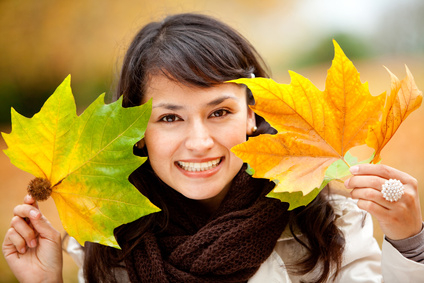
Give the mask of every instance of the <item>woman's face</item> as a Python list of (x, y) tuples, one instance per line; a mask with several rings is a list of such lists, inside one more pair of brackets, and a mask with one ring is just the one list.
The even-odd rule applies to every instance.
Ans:
[(244, 86), (229, 83), (209, 88), (201, 88), (183, 85), (170, 80), (164, 76), (158, 75), (150, 78), (143, 103), (153, 97), (152, 114), (145, 135), (145, 140), (151, 165), (158, 176), (168, 185), (188, 198), (203, 201), (207, 206), (217, 207), (225, 195), (233, 179), (244, 163), (230, 151), (232, 147), (246, 141), (246, 134), (250, 134), (255, 123), (254, 113), (246, 104), (246, 90)]

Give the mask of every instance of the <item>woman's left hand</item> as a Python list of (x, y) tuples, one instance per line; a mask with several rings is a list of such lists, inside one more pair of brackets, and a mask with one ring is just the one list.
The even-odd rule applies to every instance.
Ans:
[[(406, 173), (385, 165), (362, 164), (360, 165), (352, 166), (350, 170), (353, 176), (345, 182), (346, 188), (352, 189), (351, 193), (352, 199), (358, 199), (358, 207), (368, 212), (377, 219), (384, 234), (389, 238), (393, 240), (398, 240), (408, 238), (417, 234), (422, 230), (422, 217), (418, 193), (418, 187), (417, 180)], [(391, 202), (386, 200), (381, 192), (382, 186), (387, 179), (396, 179), (403, 183), (404, 190), (404, 194), (397, 202)]]

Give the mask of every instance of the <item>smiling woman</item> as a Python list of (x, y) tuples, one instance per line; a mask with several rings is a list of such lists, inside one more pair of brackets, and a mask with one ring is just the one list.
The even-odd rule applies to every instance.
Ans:
[(254, 112), (248, 107), (246, 99), (246, 87), (233, 84), (222, 84), (214, 87), (206, 88), (187, 86), (162, 75), (151, 76), (143, 102), (153, 98), (152, 114), (145, 135), (145, 142), (150, 158), (150, 165), (161, 180), (187, 198), (205, 201), (216, 210), (225, 194), (220, 193), (228, 191), (231, 181), (239, 171), (243, 162), (231, 152), (231, 147), (246, 141), (246, 134), (252, 134), (252, 129), (255, 125), (255, 119)]
[[(424, 269), (424, 235), (415, 179), (405, 173), (384, 165), (363, 165), (352, 168), (353, 177), (345, 183), (358, 202), (325, 188), (308, 206), (288, 211), (288, 204), (266, 196), (275, 186), (270, 180), (252, 178), (246, 171), (247, 166), (231, 152), (231, 148), (254, 135), (275, 133), (274, 129), (247, 106), (255, 102), (249, 89), (226, 81), (240, 78), (267, 77), (262, 61), (252, 46), (232, 28), (210, 17), (194, 14), (181, 14), (168, 17), (160, 22), (153, 22), (142, 28), (135, 37), (126, 54), (116, 95), (123, 96), (123, 106), (128, 107), (138, 105), (152, 99), (153, 110), (144, 138), (134, 148), (135, 155), (148, 156), (148, 161), (131, 174), (130, 181), (154, 204), (162, 210), (116, 228), (115, 235), (122, 251), (94, 243), (87, 243), (83, 249), (71, 239), (68, 249), (82, 264), (81, 281), (98, 282), (322, 282), (333, 280), (340, 282), (390, 282), (394, 277), (411, 281), (420, 280)], [(61, 263), (60, 238), (39, 211), (33, 199), (27, 198), (24, 204), (16, 206), (12, 227), (6, 235), (3, 249), (11, 268), (21, 281), (47, 278), (60, 281)], [(403, 184), (405, 194), (398, 202), (389, 203), (380, 195), (381, 185), (389, 178), (399, 179)], [(370, 215), (358, 206), (373, 214), (384, 227), (387, 237), (383, 244), (383, 259), (378, 245), (372, 235), (372, 221)], [(32, 226), (27, 225), (26, 219), (30, 219)]]

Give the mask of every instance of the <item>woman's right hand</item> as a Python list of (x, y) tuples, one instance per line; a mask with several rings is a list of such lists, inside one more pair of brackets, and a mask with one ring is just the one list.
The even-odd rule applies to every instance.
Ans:
[(42, 215), (35, 200), (31, 196), (27, 195), (24, 200), (24, 204), (19, 205), (14, 208), (14, 216), (11, 222), (11, 227), (6, 233), (2, 247), (4, 257), (12, 271), (20, 282), (62, 282), (62, 269), (63, 265), (61, 239), (60, 233), (52, 227), (48, 220)]

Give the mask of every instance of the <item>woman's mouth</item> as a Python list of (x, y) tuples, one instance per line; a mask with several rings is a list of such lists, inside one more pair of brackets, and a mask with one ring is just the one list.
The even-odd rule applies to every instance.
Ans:
[(208, 161), (206, 162), (189, 162), (177, 161), (178, 166), (184, 170), (186, 171), (193, 172), (200, 172), (210, 170), (214, 168), (219, 165), (222, 159), (220, 158), (216, 158), (218, 159)]

